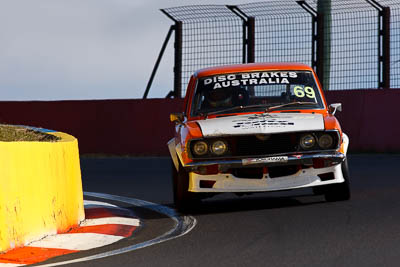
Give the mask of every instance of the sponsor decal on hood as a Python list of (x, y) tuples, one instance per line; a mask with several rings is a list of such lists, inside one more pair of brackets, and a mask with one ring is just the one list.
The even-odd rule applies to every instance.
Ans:
[(223, 117), (197, 121), (201, 128), (204, 137), (212, 137), (224, 135), (234, 135), (257, 134), (268, 134), (290, 132), (324, 130), (324, 124), (323, 115), (319, 114), (295, 113), (265, 113), (263, 114), (255, 114)]

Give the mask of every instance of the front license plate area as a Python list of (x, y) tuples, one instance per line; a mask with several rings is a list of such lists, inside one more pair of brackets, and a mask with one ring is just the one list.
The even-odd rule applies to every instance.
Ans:
[(244, 166), (249, 165), (259, 164), (278, 163), (287, 163), (288, 161), (288, 157), (286, 156), (276, 156), (274, 157), (256, 158), (243, 159), (242, 162), (242, 163)]

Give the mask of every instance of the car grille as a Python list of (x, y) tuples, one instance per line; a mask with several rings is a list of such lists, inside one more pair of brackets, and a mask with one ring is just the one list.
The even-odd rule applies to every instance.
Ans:
[(260, 140), (254, 135), (250, 136), (239, 136), (233, 140), (232, 152), (232, 156), (254, 156), (261, 155), (274, 154), (294, 152), (298, 150), (297, 139), (296, 134), (276, 134), (270, 136), (269, 139), (264, 141)]

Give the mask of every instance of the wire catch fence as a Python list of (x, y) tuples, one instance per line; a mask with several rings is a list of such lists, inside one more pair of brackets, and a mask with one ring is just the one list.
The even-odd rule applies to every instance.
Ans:
[[(268, 1), (231, 6), (227, 5), (198, 5), (161, 9), (175, 23), (171, 27), (175, 34), (174, 90), (168, 96), (183, 97), (190, 77), (196, 70), (207, 67), (240, 63), (263, 62), (299, 62), (307, 64), (314, 68), (325, 90), (340, 90), (390, 88), (400, 88), (400, 3), (396, 0), (355, 0), (297, 0), (272, 0)], [(150, 81), (145, 96), (150, 88)]]

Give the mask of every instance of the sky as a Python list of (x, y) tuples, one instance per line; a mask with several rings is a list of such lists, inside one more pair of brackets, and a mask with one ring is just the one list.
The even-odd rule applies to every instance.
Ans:
[[(162, 14), (159, 9), (178, 6), (198, 4), (239, 4), (257, 1), (204, 0), (200, 1), (190, 0), (183, 1), (161, 0), (0, 0), (1, 5), (0, 14), (0, 101), (11, 100), (69, 100), (92, 99), (129, 99), (142, 97), (158, 54), (172, 21)], [(163, 98), (173, 88), (173, 40), (171, 40), (161, 64), (148, 97), (153, 98)]]

